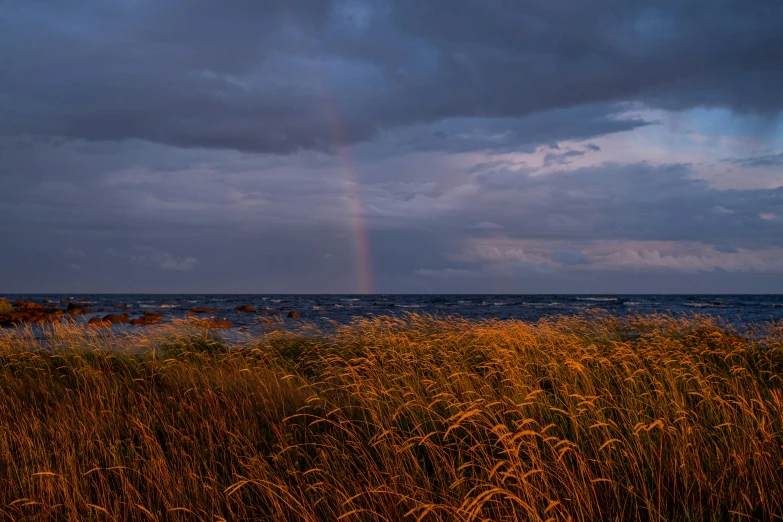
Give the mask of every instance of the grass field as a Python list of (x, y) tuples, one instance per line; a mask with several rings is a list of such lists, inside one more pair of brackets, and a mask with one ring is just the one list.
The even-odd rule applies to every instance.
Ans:
[(360, 320), (329, 333), (276, 331), (228, 346), (213, 333), (184, 322), (120, 334), (68, 325), (47, 325), (47, 339), (37, 340), (30, 329), (0, 329), (0, 520), (465, 520), (770, 520), (783, 514), (783, 326), (772, 324), (740, 335), (709, 318), (652, 316), (618, 319), (595, 314), (530, 323), (511, 321), (473, 321), (422, 316)]

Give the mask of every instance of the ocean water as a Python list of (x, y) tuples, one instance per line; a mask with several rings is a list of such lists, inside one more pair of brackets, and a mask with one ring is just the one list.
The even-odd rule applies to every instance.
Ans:
[[(216, 314), (204, 314), (227, 319), (237, 327), (260, 326), (259, 317), (274, 317), (268, 311), (273, 310), (286, 321), (292, 321), (285, 318), (289, 311), (296, 311), (301, 317), (296, 324), (304, 322), (327, 326), (331, 322), (346, 323), (357, 317), (400, 314), (411, 312), (479, 319), (489, 318), (522, 320), (534, 322), (544, 317), (577, 314), (596, 309), (619, 316), (631, 314), (667, 313), (677, 315), (698, 313), (717, 316), (738, 327), (762, 322), (783, 320), (783, 295), (455, 295), (398, 295), (394, 294), (354, 295), (252, 295), (228, 294), (222, 295), (168, 294), (11, 294), (5, 298), (33, 300), (37, 302), (52, 301), (65, 308), (61, 301), (89, 301), (92, 305), (92, 312), (78, 319), (85, 321), (96, 315), (127, 312), (133, 317), (151, 311), (163, 313), (167, 320), (184, 317), (193, 307), (207, 307), (219, 310)], [(238, 305), (253, 305), (258, 311), (267, 309), (266, 313), (244, 313), (234, 311)]]

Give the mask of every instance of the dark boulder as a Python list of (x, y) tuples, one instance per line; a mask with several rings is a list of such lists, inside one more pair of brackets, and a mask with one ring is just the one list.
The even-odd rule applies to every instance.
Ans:
[(18, 300), (13, 303), (14, 307), (20, 310), (25, 311), (34, 311), (41, 312), (45, 310), (45, 307), (37, 303), (30, 301)]
[(108, 314), (102, 318), (103, 321), (107, 321), (112, 324), (129, 323), (129, 315), (126, 313), (122, 314)]
[(113, 324), (109, 321), (106, 321), (99, 317), (93, 317), (84, 325), (87, 327), (109, 327)]
[(244, 312), (253, 313), (256, 311), (254, 306), (250, 305), (239, 305), (234, 309), (238, 312)]
[(224, 329), (231, 328), (235, 325), (228, 320), (202, 319), (198, 319), (194, 321), (195, 325), (203, 328), (218, 329)]
[(288, 318), (300, 318), (300, 315), (295, 311), (290, 311), (287, 315)]
[(82, 314), (86, 313), (86, 308), (81, 304), (73, 302), (69, 302), (67, 306), (66, 313), (74, 315)]
[(62, 316), (62, 312), (60, 310), (61, 314), (60, 315), (52, 313), (48, 313), (36, 314), (33, 316), (29, 322), (40, 323), (53, 323), (60, 322)]
[(63, 310), (50, 309), (41, 307), (41, 310), (37, 309), (19, 310), (0, 313), (0, 325), (7, 326), (16, 326), (27, 323), (59, 322), (63, 315)]
[(191, 308), (190, 312), (195, 314), (200, 313), (217, 313), (220, 311), (217, 309), (205, 307), (196, 307), (192, 309)]
[(160, 314), (149, 313), (145, 313), (143, 316), (130, 320), (130, 324), (136, 326), (145, 326), (155, 324), (161, 321), (163, 316)]
[(27, 312), (20, 312), (11, 312), (0, 314), (0, 325), (7, 326), (16, 326), (28, 322), (32, 315), (31, 313)]

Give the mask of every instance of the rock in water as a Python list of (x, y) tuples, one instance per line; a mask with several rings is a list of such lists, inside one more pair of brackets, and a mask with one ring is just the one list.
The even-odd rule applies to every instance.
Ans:
[(107, 321), (112, 324), (126, 323), (130, 322), (128, 313), (122, 314), (109, 314), (102, 318), (103, 321)]
[(93, 317), (87, 322), (86, 327), (109, 327), (113, 324), (109, 321), (106, 321), (99, 317)]
[(155, 324), (161, 321), (163, 317), (162, 314), (147, 311), (141, 317), (130, 320), (130, 324), (137, 326), (145, 326)]
[(203, 319), (198, 319), (193, 322), (197, 326), (205, 328), (218, 329), (224, 329), (231, 328), (235, 325), (227, 320)]
[(26, 311), (33, 311), (40, 312), (45, 310), (45, 307), (37, 303), (30, 301), (18, 300), (13, 303), (15, 307), (21, 310)]
[(300, 315), (295, 311), (290, 311), (287, 315), (288, 318), (300, 318)]
[(199, 313), (217, 313), (220, 311), (217, 309), (205, 307), (196, 307), (192, 309), (191, 308), (190, 313), (196, 314)]
[(82, 305), (78, 303), (69, 302), (67, 307), (66, 312), (67, 313), (74, 315), (82, 314), (86, 313), (86, 308)]

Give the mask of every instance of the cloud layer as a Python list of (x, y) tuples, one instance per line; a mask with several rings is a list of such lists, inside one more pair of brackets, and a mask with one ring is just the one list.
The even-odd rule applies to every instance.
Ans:
[(456, 118), (509, 118), (577, 106), (637, 101), (668, 109), (709, 106), (764, 113), (779, 111), (783, 103), (776, 89), (783, 79), (783, 6), (775, 0), (670, 2), (554, 2), (547, 0), (503, 4), (463, 0), (382, 2), (302, 0), (291, 2), (205, 1), (77, 2), (73, 0), (55, 3), (12, 0), (3, 4), (0, 25), (0, 51), (6, 59), (0, 73), (0, 133), (53, 135), (94, 140), (138, 139), (182, 147), (228, 148), (248, 151), (286, 153), (302, 149), (330, 150), (335, 146), (368, 140), (384, 129)]
[(531, 2), (296, 0), (284, 2), (225, 1), (49, 2), (11, 0), (0, 4), (0, 224), (5, 249), (0, 259), (0, 291), (354, 292), (359, 271), (370, 269), (377, 291), (569, 292), (574, 291), (783, 291), (780, 256), (783, 245), (783, 100), (778, 93), (783, 80), (783, 4), (774, 0), (665, 2)]

